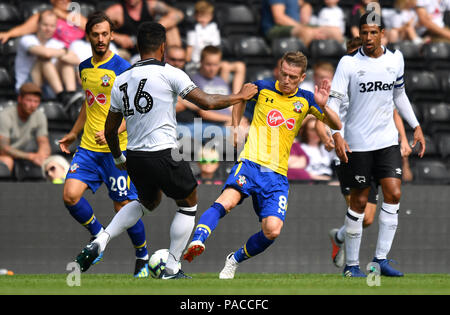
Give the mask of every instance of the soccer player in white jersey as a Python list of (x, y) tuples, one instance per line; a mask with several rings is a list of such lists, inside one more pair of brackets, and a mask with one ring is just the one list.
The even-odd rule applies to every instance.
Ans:
[(350, 187), (350, 204), (345, 219), (345, 242), (346, 264), (343, 276), (356, 277), (365, 277), (359, 266), (359, 253), (363, 228), (364, 212), (367, 202), (371, 177), (380, 182), (384, 198), (379, 217), (379, 232), (374, 261), (379, 264), (381, 274), (388, 276), (403, 276), (403, 274), (390, 266), (387, 256), (391, 248), (397, 227), (401, 193), (401, 171), (402, 163), (397, 130), (393, 120), (394, 103), (400, 114), (414, 130), (413, 148), (418, 142), (422, 145), (418, 156), (423, 157), (425, 150), (425, 142), (422, 130), (416, 118), (404, 89), (404, 60), (400, 51), (391, 52), (381, 45), (381, 40), (384, 35), (384, 28), (380, 16), (372, 10), (361, 17), (359, 28), (363, 46), (353, 54), (344, 56), (339, 63), (332, 83), (329, 104), (337, 113), (345, 96), (349, 95), (349, 102), (344, 130), (346, 143), (340, 135), (334, 134), (336, 152), (341, 161), (348, 164), (345, 168), (349, 182), (345, 184)]
[[(166, 30), (160, 23), (146, 22), (141, 24), (137, 38), (141, 60), (117, 77), (111, 93), (111, 106), (105, 125), (105, 137), (115, 159), (116, 166), (120, 169), (127, 169), (130, 177), (137, 189), (139, 199), (130, 203), (119, 212), (105, 230), (92, 243), (88, 244), (76, 258), (83, 270), (87, 269), (98, 255), (103, 252), (109, 241), (137, 222), (142, 216), (156, 208), (161, 201), (162, 193), (175, 200), (179, 208), (171, 224), (169, 255), (165, 268), (160, 277), (164, 279), (190, 278), (179, 267), (180, 258), (194, 227), (197, 204), (196, 181), (187, 162), (174, 160), (171, 150), (177, 148), (175, 109), (178, 95), (206, 110), (224, 108), (249, 99), (257, 93), (257, 87), (252, 84), (245, 84), (239, 93), (230, 95), (206, 94), (198, 88), (183, 71), (163, 62), (166, 45)], [(126, 119), (128, 136), (127, 153), (126, 159), (120, 150), (117, 131), (124, 116)]]

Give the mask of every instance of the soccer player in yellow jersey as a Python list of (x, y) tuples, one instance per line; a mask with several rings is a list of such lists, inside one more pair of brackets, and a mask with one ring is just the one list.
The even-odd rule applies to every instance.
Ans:
[[(258, 86), (258, 92), (250, 102), (255, 102), (254, 114), (246, 143), (237, 162), (230, 172), (222, 193), (216, 201), (201, 217), (194, 233), (193, 239), (185, 252), (184, 259), (190, 261), (204, 251), (205, 247), (204, 243), (216, 227), (220, 218), (229, 212), (246, 197), (252, 196), (254, 209), (260, 220), (262, 229), (250, 237), (244, 246), (227, 256), (225, 266), (218, 278), (223, 279), (232, 279), (239, 263), (262, 252), (271, 245), (281, 232), (287, 209), (289, 184), (287, 178), (287, 164), (292, 143), (299, 130), (303, 120), (310, 113), (334, 129), (341, 129), (341, 124), (338, 115), (327, 106), (330, 84), (329, 80), (324, 80), (320, 87), (316, 86), (314, 94), (297, 87), (306, 78), (307, 58), (300, 52), (288, 52), (282, 57), (278, 81), (261, 80), (254, 83)], [(233, 112), (233, 127), (238, 127), (245, 108), (245, 103), (234, 105)]]
[[(59, 141), (61, 150), (66, 153), (70, 153), (69, 147), (76, 139), (79, 133), (83, 131), (80, 145), (77, 149), (68, 172), (64, 186), (63, 199), (66, 207), (75, 220), (87, 228), (94, 239), (103, 231), (103, 227), (97, 220), (90, 205), (82, 195), (88, 188), (95, 192), (102, 183), (106, 184), (116, 212), (129, 202), (137, 199), (137, 192), (126, 171), (122, 171), (115, 167), (115, 163), (104, 136), (104, 127), (110, 105), (111, 91), (116, 77), (131, 66), (128, 62), (112, 52), (109, 48), (109, 44), (113, 37), (113, 25), (111, 21), (104, 13), (96, 12), (89, 17), (86, 27), (86, 32), (92, 47), (93, 56), (82, 62), (79, 67), (82, 85), (86, 98), (77, 120), (70, 132)], [(144, 225), (140, 219), (135, 225), (127, 230), (136, 251), (135, 277), (148, 277), (148, 255)], [(126, 150), (127, 136), (124, 120), (119, 131), (120, 146), (122, 151)], [(94, 263), (98, 262), (102, 258), (100, 256)]]

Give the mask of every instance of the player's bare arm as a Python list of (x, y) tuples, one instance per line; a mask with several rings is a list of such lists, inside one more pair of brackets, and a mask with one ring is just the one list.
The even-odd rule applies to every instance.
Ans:
[(329, 152), (335, 148), (334, 142), (332, 137), (327, 128), (323, 122), (319, 120), (317, 120), (315, 126), (316, 131), (318, 135), (325, 147), (328, 152), (329, 150)]
[(69, 146), (76, 140), (79, 134), (83, 129), (86, 121), (86, 105), (84, 102), (82, 107), (75, 123), (70, 132), (63, 137), (63, 138), (58, 141), (61, 151), (67, 154), (70, 154)]
[(335, 132), (337, 133), (333, 134), (333, 138), (335, 145), (335, 149), (336, 153), (340, 160), (341, 161), (345, 163), (348, 163), (348, 157), (346, 153), (346, 152), (350, 152), (351, 154), (351, 151), (348, 144), (339, 132)]
[(325, 114), (325, 117), (323, 121), (326, 124), (331, 128), (336, 130), (340, 130), (342, 128), (342, 124), (337, 113), (330, 108), (327, 104), (328, 99), (331, 87), (331, 82), (326, 79), (321, 82), (321, 86), (315, 86), (314, 98), (316, 102)]
[(246, 83), (243, 87), (239, 93), (235, 94), (228, 95), (212, 94), (208, 94), (204, 92), (200, 89), (196, 88), (189, 93), (186, 97), (187, 100), (197, 105), (202, 109), (207, 110), (219, 110), (250, 99), (257, 93), (257, 86), (251, 83)]
[[(126, 163), (123, 156), (120, 148), (120, 144), (118, 135), (118, 131), (122, 123), (123, 119), (123, 114), (119, 112), (115, 112), (109, 111), (105, 124), (105, 130), (104, 132), (106, 140), (113, 156), (115, 160), (116, 164), (119, 169), (126, 170)], [(123, 163), (117, 163), (122, 157)]]
[(410, 155), (412, 151), (411, 147), (409, 145), (404, 126), (403, 122), (401, 117), (396, 109), (394, 109), (394, 121), (397, 129), (399, 133), (400, 143), (400, 148), (402, 156), (402, 157), (406, 157)]

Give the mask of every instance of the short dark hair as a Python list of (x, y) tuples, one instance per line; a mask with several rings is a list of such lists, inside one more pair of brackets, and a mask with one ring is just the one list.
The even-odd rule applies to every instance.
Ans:
[(104, 12), (100, 11), (96, 11), (88, 16), (88, 18), (85, 29), (86, 33), (86, 34), (90, 34), (91, 31), (94, 25), (107, 21), (109, 23), (111, 32), (114, 31), (115, 27), (114, 23), (112, 21)]
[(155, 52), (162, 44), (166, 42), (166, 28), (159, 23), (155, 22), (143, 22), (138, 29), (137, 42), (137, 46), (140, 54), (147, 53)]
[(366, 12), (364, 15), (362, 15), (359, 21), (359, 29), (361, 29), (363, 25), (377, 25), (381, 31), (382, 30), (386, 27), (385, 26), (382, 17), (377, 13), (374, 10)]
[(222, 51), (219, 47), (211, 45), (208, 45), (204, 47), (201, 52), (201, 61), (203, 61), (204, 60), (206, 56), (211, 55), (218, 55), (222, 56)]

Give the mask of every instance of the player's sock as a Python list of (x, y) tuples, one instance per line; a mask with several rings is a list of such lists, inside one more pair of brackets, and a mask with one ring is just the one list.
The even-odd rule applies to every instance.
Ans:
[(234, 253), (235, 260), (239, 263), (258, 254), (262, 252), (270, 246), (274, 241), (274, 240), (267, 239), (262, 230), (261, 231), (251, 236), (248, 240), (246, 244)]
[(99, 221), (96, 218), (93, 212), (93, 210), (88, 201), (83, 197), (75, 205), (71, 206), (64, 204), (73, 218), (82, 225), (87, 228), (92, 236), (97, 236), (101, 232), (103, 228)]
[(125, 205), (113, 218), (109, 225), (105, 228), (105, 233), (100, 234), (98, 238), (94, 241), (100, 245), (100, 252), (103, 252), (107, 244), (111, 239), (116, 237), (122, 233), (126, 230), (135, 225), (142, 216), (146, 214), (145, 208), (142, 204), (135, 200)]
[(224, 207), (219, 203), (215, 202), (210, 208), (203, 213), (200, 219), (193, 236), (193, 241), (200, 240), (203, 244), (209, 236), (216, 227), (220, 219), (225, 216), (226, 212)]
[(398, 223), (398, 216), (399, 204), (388, 204), (383, 202), (382, 205), (379, 217), (379, 231), (378, 238), (375, 255), (375, 258), (380, 259), (386, 259), (389, 252), (394, 239)]
[(345, 225), (343, 225), (338, 231), (336, 235), (337, 241), (341, 243), (343, 243), (345, 240)]
[(349, 208), (346, 215), (345, 220), (345, 244), (346, 262), (347, 266), (354, 266), (359, 265), (359, 255), (361, 240), (363, 229), (363, 225), (364, 213), (360, 214), (354, 211)]
[(165, 268), (169, 274), (176, 274), (179, 269), (179, 264), (180, 258), (188, 242), (195, 224), (195, 216), (197, 209), (197, 205), (191, 207), (180, 207), (180, 208), (175, 215), (170, 228), (170, 239), (169, 256)]
[(141, 259), (148, 259), (148, 253), (146, 240), (145, 229), (144, 225), (141, 219), (139, 219), (137, 223), (133, 226), (127, 230), (127, 232), (135, 248), (136, 254), (136, 258)]

